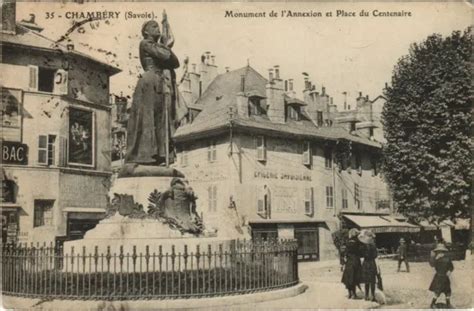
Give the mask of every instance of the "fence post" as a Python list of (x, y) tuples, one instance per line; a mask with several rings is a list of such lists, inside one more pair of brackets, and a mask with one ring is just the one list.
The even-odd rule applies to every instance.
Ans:
[(146, 245), (145, 252), (146, 271), (146, 279), (145, 283), (146, 289), (145, 291), (147, 296), (149, 295), (149, 285), (148, 287), (149, 279), (149, 262), (150, 258), (149, 245)]
[(176, 256), (175, 251), (175, 245), (172, 245), (171, 248), (171, 293), (172, 295), (177, 294), (174, 292), (174, 288), (175, 270), (175, 260)]
[(184, 252), (183, 256), (184, 264), (184, 294), (187, 295), (188, 293), (187, 289), (188, 290), (187, 286), (188, 282), (187, 273), (188, 255), (188, 246), (186, 245), (184, 245)]

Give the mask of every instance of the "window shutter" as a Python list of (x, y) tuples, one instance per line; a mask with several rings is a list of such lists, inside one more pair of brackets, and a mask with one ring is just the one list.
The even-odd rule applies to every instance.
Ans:
[(39, 135), (38, 138), (38, 164), (45, 165), (49, 164), (48, 163), (48, 148), (47, 150), (48, 144), (48, 136), (46, 135)]
[(309, 142), (305, 142), (303, 148), (303, 164), (306, 165), (311, 165), (311, 145)]
[(256, 137), (256, 142), (257, 156), (257, 160), (260, 161), (266, 161), (266, 154), (265, 137), (263, 136), (260, 136)]
[(57, 94), (66, 95), (68, 92), (68, 72), (64, 70), (60, 69), (56, 71), (54, 83), (54, 93)]
[(213, 193), (212, 192), (213, 202), (213, 211), (216, 211), (217, 209), (217, 185), (214, 185), (212, 189)]
[(56, 165), (56, 159), (55, 161), (56, 155), (56, 136), (54, 135), (48, 135), (48, 165)]
[(188, 164), (188, 155), (186, 150), (183, 150), (181, 154), (182, 167), (183, 166), (187, 166)]
[(308, 215), (312, 215), (314, 211), (314, 191), (312, 187), (310, 188), (306, 188), (305, 191), (305, 214)]
[(208, 192), (208, 210), (211, 211), (212, 211), (212, 186), (208, 186), (207, 190)]
[(217, 159), (217, 149), (215, 144), (213, 142), (212, 149), (212, 161), (216, 161)]
[(265, 218), (266, 218), (265, 202), (264, 197), (265, 194), (263, 190), (259, 186), (257, 189), (257, 213), (261, 216)]
[(212, 162), (212, 145), (211, 143), (208, 147), (208, 162)]
[(67, 152), (68, 154), (67, 145), (67, 138), (65, 137), (60, 137), (59, 140), (59, 157), (58, 166), (64, 167), (67, 166)]
[(38, 89), (38, 68), (37, 66), (29, 65), (29, 90), (32, 91), (37, 91)]

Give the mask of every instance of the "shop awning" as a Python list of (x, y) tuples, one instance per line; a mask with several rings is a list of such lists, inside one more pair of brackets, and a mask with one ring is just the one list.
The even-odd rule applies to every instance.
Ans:
[(15, 203), (2, 202), (1, 204), (0, 202), (0, 210), (3, 211), (19, 211), (22, 207), (19, 205)]
[(103, 208), (98, 208), (80, 207), (65, 207), (64, 209), (63, 207), (63, 212), (67, 212), (86, 213), (105, 213), (107, 209)]
[(455, 230), (469, 230), (470, 228), (470, 220), (468, 219), (459, 218), (454, 220), (456, 221), (454, 222), (450, 220), (445, 220), (439, 223), (440, 224), (430, 223), (425, 220), (419, 222), (419, 224), (424, 230), (428, 231), (433, 230), (437, 230), (443, 227), (449, 226), (450, 227), (454, 227)]
[(351, 222), (360, 229), (369, 229), (375, 233), (398, 232), (420, 232), (420, 227), (406, 222), (404, 221), (400, 221), (391, 216), (364, 215), (346, 215), (348, 214), (342, 216)]

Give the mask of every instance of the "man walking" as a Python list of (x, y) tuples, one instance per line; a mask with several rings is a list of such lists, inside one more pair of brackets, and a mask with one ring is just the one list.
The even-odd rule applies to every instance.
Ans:
[(408, 254), (407, 250), (407, 246), (404, 238), (401, 238), (400, 241), (400, 245), (398, 249), (398, 268), (397, 272), (400, 272), (401, 263), (404, 262), (406, 267), (406, 271), (409, 272), (409, 265), (407, 256)]

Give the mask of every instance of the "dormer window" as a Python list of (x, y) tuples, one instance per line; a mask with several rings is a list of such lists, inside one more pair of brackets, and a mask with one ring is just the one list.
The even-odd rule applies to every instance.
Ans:
[(287, 118), (288, 120), (292, 120), (299, 121), (300, 119), (301, 110), (299, 106), (291, 105), (287, 105), (286, 108), (286, 112)]
[(318, 127), (322, 127), (323, 125), (323, 112), (321, 111), (317, 111), (317, 125)]
[(350, 132), (352, 132), (356, 131), (356, 122), (350, 122)]
[(249, 97), (248, 106), (249, 104), (249, 112), (250, 116), (255, 115), (262, 115), (264, 112), (261, 106), (261, 99), (260, 97), (252, 96), (254, 97)]

